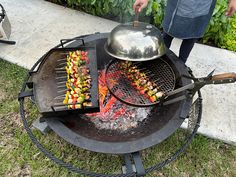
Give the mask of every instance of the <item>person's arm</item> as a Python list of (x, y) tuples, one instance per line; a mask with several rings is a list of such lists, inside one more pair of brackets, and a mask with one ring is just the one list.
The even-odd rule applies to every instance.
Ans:
[(229, 0), (229, 3), (228, 8), (225, 14), (226, 16), (230, 17), (235, 13), (236, 9), (236, 0)]
[(134, 12), (135, 11), (141, 12), (143, 8), (144, 8), (148, 5), (148, 1), (150, 0), (136, 0), (134, 4), (133, 5)]

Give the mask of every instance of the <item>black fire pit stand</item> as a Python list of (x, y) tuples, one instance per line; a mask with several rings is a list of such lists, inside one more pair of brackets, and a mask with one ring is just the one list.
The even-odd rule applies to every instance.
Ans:
[(40, 118), (36, 119), (32, 124), (32, 126), (38, 130), (43, 134), (46, 135), (51, 129), (45, 120), (43, 120)]
[(136, 173), (136, 176), (140, 177), (145, 175), (146, 174), (145, 169), (142, 162), (141, 157), (139, 152), (133, 152), (135, 153), (125, 154), (124, 157), (125, 164), (126, 165), (122, 166), (122, 170), (123, 174), (134, 173)]
[[(41, 152), (47, 157), (59, 165), (69, 170), (69, 171), (77, 173), (83, 175), (94, 177), (125, 177), (144, 176), (149, 173), (155, 170), (159, 170), (177, 158), (181, 154), (183, 153), (186, 148), (192, 141), (195, 136), (200, 125), (202, 113), (202, 98), (200, 90), (197, 93), (197, 99), (193, 102), (189, 113), (187, 117), (177, 118), (180, 119), (188, 119), (188, 128), (189, 134), (187, 138), (185, 139), (180, 147), (176, 148), (175, 152), (157, 164), (147, 168), (144, 168), (140, 154), (140, 151), (135, 151), (127, 153), (118, 153), (124, 157), (124, 164), (121, 168), (123, 173), (119, 174), (102, 174), (88, 171), (80, 169), (57, 158), (41, 145), (33, 134), (25, 114), (25, 98), (33, 96), (33, 93), (26, 90), (29, 86), (30, 75), (40, 63), (43, 59), (44, 55), (42, 58), (38, 60), (29, 72), (22, 87), (21, 92), (19, 95), (20, 113), (24, 127), (29, 136), (32, 141)], [(46, 119), (46, 127), (49, 126), (53, 131), (52, 125), (60, 125), (56, 119), (50, 118)], [(96, 34), (81, 36), (73, 39), (72, 41), (79, 39), (83, 39), (89, 36), (94, 36), (98, 37), (103, 36), (107, 36), (108, 34)], [(189, 71), (191, 76), (194, 77), (190, 69)], [(64, 47), (60, 44), (55, 47)], [(40, 125), (40, 121), (44, 120), (42, 119), (38, 122)], [(47, 120), (52, 120), (48, 122)]]

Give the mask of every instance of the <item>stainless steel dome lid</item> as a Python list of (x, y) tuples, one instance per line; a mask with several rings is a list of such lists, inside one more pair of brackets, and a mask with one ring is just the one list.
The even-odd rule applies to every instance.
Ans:
[(165, 54), (166, 50), (163, 39), (162, 40), (161, 32), (154, 26), (146, 23), (135, 21), (133, 22), (119, 25), (112, 30), (106, 42), (104, 47), (106, 52), (110, 55), (118, 59), (133, 61), (145, 61), (155, 59)]

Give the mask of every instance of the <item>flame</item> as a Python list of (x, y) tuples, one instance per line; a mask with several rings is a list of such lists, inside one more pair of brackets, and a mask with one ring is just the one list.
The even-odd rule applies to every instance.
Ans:
[[(97, 115), (104, 117), (104, 118), (107, 117), (106, 114), (111, 108), (112, 110), (113, 105), (116, 104), (117, 100), (115, 97), (110, 94), (108, 89), (106, 85), (105, 74), (105, 70), (101, 70), (99, 74), (99, 81), (98, 79), (99, 87), (99, 95), (100, 111), (99, 113), (95, 113), (87, 114), (85, 115), (92, 116), (99, 116)], [(111, 84), (116, 84), (115, 82)]]

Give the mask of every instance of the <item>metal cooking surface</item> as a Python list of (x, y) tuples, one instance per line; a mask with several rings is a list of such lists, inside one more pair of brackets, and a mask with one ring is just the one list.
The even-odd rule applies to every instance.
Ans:
[[(68, 115), (58, 121), (58, 118), (50, 118), (46, 119), (52, 129), (60, 136), (67, 141), (76, 146), (98, 152), (119, 154), (124, 153), (135, 152), (157, 144), (161, 142), (168, 137), (179, 128), (182, 123), (189, 112), (191, 104), (191, 100), (186, 100), (165, 106), (154, 106), (152, 110), (145, 121), (138, 123), (138, 126), (123, 132), (122, 131), (98, 129), (91, 120), (87, 119), (88, 120), (83, 119), (77, 115)], [(105, 33), (103, 34), (96, 34), (90, 35), (84, 38), (86, 45), (91, 45), (96, 44), (97, 54), (98, 70), (103, 70), (104, 68), (113, 58), (105, 52), (103, 47), (109, 34)], [(183, 63), (170, 51), (168, 51), (166, 56), (162, 57), (172, 68), (176, 77), (176, 89), (189, 83), (190, 81), (180, 76), (188, 75), (187, 70)], [(81, 41), (75, 41), (69, 47), (77, 47), (83, 44)], [(107, 119), (112, 118), (108, 116)], [(155, 61), (151, 62), (155, 64)]]
[[(94, 47), (86, 46), (81, 46), (74, 48), (54, 48), (46, 55), (44, 59), (40, 64), (38, 70), (33, 73), (34, 92), (36, 101), (38, 107), (40, 112), (46, 115), (47, 114), (49, 115), (54, 114), (54, 110), (59, 113), (66, 114), (65, 110), (68, 111), (73, 112), (73, 110), (68, 110), (68, 108), (63, 105), (63, 101), (66, 91), (66, 87), (65, 83), (67, 79), (65, 76), (65, 73), (57, 73), (58, 64), (62, 63), (60, 67), (64, 68), (67, 63), (63, 62), (69, 52), (73, 51), (78, 50), (88, 51), (90, 62), (88, 65), (92, 79), (92, 86), (90, 90), (92, 96), (91, 99), (93, 106), (89, 107), (85, 107), (84, 109), (77, 109), (76, 111), (77, 113), (90, 112), (97, 112), (99, 108), (98, 97), (97, 68), (96, 51)], [(59, 90), (58, 86), (62, 86)], [(62, 106), (58, 107), (57, 104)], [(61, 93), (60, 91), (61, 88)]]
[[(131, 80), (127, 78), (127, 75), (119, 68), (121, 61), (117, 60), (113, 60), (108, 66), (106, 72), (106, 82), (109, 89), (116, 97), (122, 101), (132, 105), (143, 106), (148, 106), (153, 105), (159, 102), (158, 99), (156, 102), (152, 102), (148, 99), (146, 94), (141, 94), (139, 90), (134, 87)], [(164, 93), (171, 91), (175, 88), (175, 75), (170, 65), (162, 59), (158, 59), (150, 62), (133, 62), (132, 66), (137, 66), (139, 71), (143, 72), (147, 75), (149, 79), (148, 80), (154, 83), (158, 86), (158, 92), (160, 91)]]

